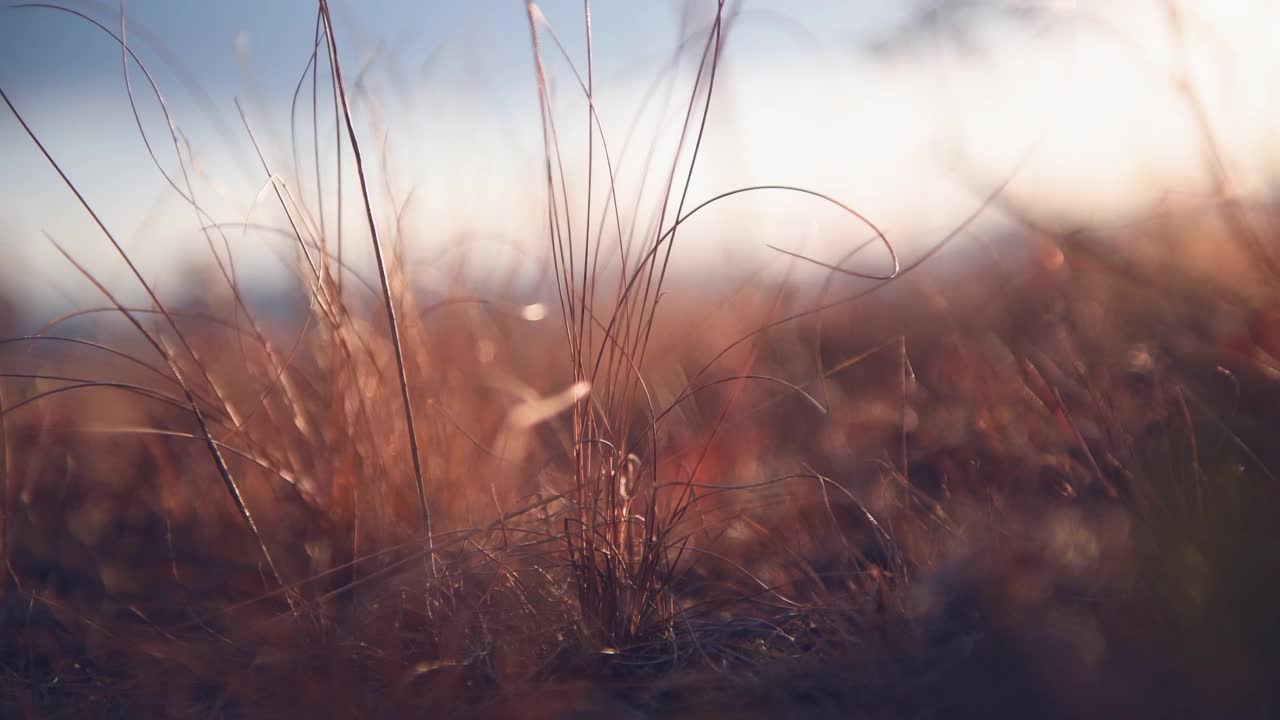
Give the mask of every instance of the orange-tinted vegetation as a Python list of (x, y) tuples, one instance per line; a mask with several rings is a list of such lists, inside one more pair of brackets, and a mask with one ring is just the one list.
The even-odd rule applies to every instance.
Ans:
[[(1024, 227), (998, 237), (964, 238), (921, 263), (906, 257), (884, 277), (693, 287), (663, 281), (669, 237), (570, 226), (549, 140), (549, 224), (554, 264), (541, 297), (491, 283), (430, 294), (411, 283), (392, 219), (368, 215), (384, 254), (372, 276), (351, 271), (314, 221), (297, 223), (299, 285), (289, 298), (257, 299), (211, 264), (204, 292), (127, 308), (104, 290), (103, 308), (50, 323), (0, 344), (0, 443), (4, 571), (0, 580), (0, 704), (6, 715), (34, 717), (1266, 717), (1280, 706), (1280, 487), (1272, 470), (1280, 464), (1280, 296), (1264, 258), (1278, 251), (1270, 211), (1229, 203), (1164, 215), (1119, 230)], [(690, 112), (692, 142), (715, 63), (706, 59)], [(318, 34), (322, 67), (334, 34), (323, 10)], [(662, 230), (674, 225), (681, 181), (675, 178)], [(945, 266), (962, 243), (969, 263)], [(703, 41), (714, 58), (719, 25)], [(353, 130), (343, 151), (361, 152)]]

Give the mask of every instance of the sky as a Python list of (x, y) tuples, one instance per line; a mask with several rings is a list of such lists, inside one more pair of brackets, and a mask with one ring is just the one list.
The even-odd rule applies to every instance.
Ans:
[[(1260, 198), (1273, 190), (1280, 149), (1280, 48), (1269, 32), (1280, 25), (1280, 4), (1269, 0), (1179, 0), (1183, 34), (1172, 33), (1165, 0), (992, 0), (988, 3), (946, 2), (930, 17), (912, 0), (744, 0), (724, 50), (704, 142), (689, 192), (690, 203), (752, 183), (797, 185), (833, 196), (875, 222), (910, 257), (970, 214), (985, 194), (1015, 173), (1008, 196), (1054, 223), (1085, 226), (1110, 224), (1207, 191), (1201, 137), (1189, 106), (1173, 81), (1185, 70), (1203, 101), (1239, 191)], [(281, 225), (284, 219), (252, 140), (260, 146), (268, 169), (314, 214), (334, 189), (332, 116), (323, 113), (317, 174), (308, 89), (291, 135), (290, 100), (311, 52), (316, 6), (302, 1), (86, 0), (65, 3), (120, 32), (122, 7), (126, 37), (161, 89), (205, 216), (199, 215), (165, 182), (182, 174), (162, 113), (135, 65), (129, 76), (154, 162), (130, 111), (120, 48), (104, 31), (66, 12), (44, 8), (0, 8), (0, 86), (147, 276), (180, 291), (183, 267), (209, 254), (200, 227), (209, 222)], [(374, 186), (373, 201), (383, 225), (398, 228), (426, 285), (445, 285), (460, 256), (477, 272), (541, 257), (547, 244), (543, 150), (528, 14), (521, 1), (333, 0), (337, 40)], [(623, 217), (645, 227), (662, 201), (655, 189), (670, 170), (678, 130), (714, 1), (593, 2), (591, 19), (596, 111), (614, 159)], [(44, 304), (74, 303), (86, 289), (44, 237), (49, 234), (109, 284), (130, 293), (126, 269), (6, 108), (0, 111), (0, 279)], [(694, 276), (710, 267), (742, 272), (760, 264), (785, 264), (770, 244), (834, 261), (867, 236), (866, 227), (812, 198), (783, 193), (752, 193), (721, 202), (687, 225), (675, 261)], [(583, 3), (549, 0), (539, 3), (544, 54), (574, 216), (585, 216), (586, 188), (596, 200), (590, 224), (599, 223), (608, 186), (600, 162), (603, 145), (587, 143), (586, 105), (570, 66), (549, 41), (553, 30), (580, 71), (586, 67)], [(245, 278), (266, 284), (292, 273), (293, 248), (281, 234), (240, 228), (225, 239)], [(367, 244), (349, 183), (343, 235)], [(887, 258), (871, 252), (860, 269), (882, 271)], [(324, 216), (327, 227), (338, 222), (331, 198)], [(589, 146), (595, 163), (591, 181), (586, 173)]]

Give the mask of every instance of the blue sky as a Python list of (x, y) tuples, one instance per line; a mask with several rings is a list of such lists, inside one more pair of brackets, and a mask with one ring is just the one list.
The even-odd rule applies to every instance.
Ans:
[[(1035, 146), (1012, 192), (1029, 205), (1079, 224), (1113, 221), (1169, 198), (1204, 191), (1194, 129), (1168, 77), (1185, 60), (1208, 98), (1245, 192), (1263, 192), (1274, 178), (1280, 55), (1265, 29), (1280, 23), (1280, 8), (1266, 0), (1183, 1), (1192, 28), (1185, 52), (1176, 51), (1156, 0), (1041, 2), (1042, 15), (1025, 25), (1002, 22), (991, 12), (974, 22), (976, 53), (936, 34), (909, 51), (887, 57), (866, 52), (867, 44), (900, 26), (913, 4), (901, 0), (748, 2), (724, 60), (707, 144), (694, 185), (695, 198), (750, 183), (791, 182), (835, 195), (876, 220), (908, 249), (944, 232)], [(406, 236), (423, 249), (479, 235), (494, 248), (510, 241), (542, 248), (539, 129), (527, 20), (522, 2), (334, 1), (338, 40), (349, 81), (366, 69), (353, 106), (384, 191), (379, 208), (387, 212), (406, 197)], [(310, 50), (315, 15), (312, 2), (128, 0), (125, 6), (131, 43), (155, 75), (191, 150), (204, 204), (219, 221), (279, 221), (232, 100), (239, 97), (276, 173), (291, 174), (287, 103)], [(201, 250), (191, 211), (173, 197), (145, 152), (125, 98), (119, 47), (98, 29), (63, 12), (5, 8), (0, 25), (0, 83), (130, 251), (156, 274)], [(677, 112), (640, 114), (642, 95), (679, 43), (681, 26), (704, 30), (713, 2), (595, 2), (592, 6), (598, 107), (615, 153), (634, 118), (641, 117), (623, 192), (638, 189), (641, 149), (670, 147)], [(47, 230), (109, 279), (122, 280), (121, 267), (10, 117), (0, 116), (0, 246), (28, 284), (35, 275), (74, 288), (40, 236)], [(691, 229), (681, 257), (694, 264), (713, 258), (745, 265), (778, 259), (765, 248), (768, 242), (836, 257), (858, 232), (845, 218), (791, 198), (761, 196), (727, 204)], [(572, 186), (582, 196), (586, 127), (568, 68), (558, 57), (547, 58), (563, 132)], [(581, 2), (550, 0), (538, 5), (578, 62), (584, 55)], [(273, 257), (288, 250), (246, 233), (236, 251), (265, 277), (281, 271)], [(148, 135), (164, 140), (164, 125), (136, 70), (132, 76)], [(93, 1), (68, 3), (118, 29), (119, 4)], [(161, 165), (175, 171), (173, 148), (157, 144)], [(676, 75), (677, 96), (687, 92), (687, 72)], [(291, 178), (306, 195), (308, 180)]]
[[(315, 16), (315, 3), (303, 1), (224, 0), (217, 3), (177, 2), (170, 0), (129, 0), (123, 5), (128, 22), (163, 38), (212, 91), (236, 90), (238, 70), (233, 45), (238, 34), (249, 33), (268, 77), (288, 79), (294, 68), (275, 64), (297, 59), (308, 48)], [(468, 44), (492, 58), (495, 66), (527, 65), (529, 37), (524, 5), (520, 0), (469, 2), (424, 2), (412, 0), (372, 0), (368, 2), (334, 2), (335, 16), (348, 36), (342, 38), (349, 47), (385, 42), (407, 63), (424, 59), (428, 51), (444, 42), (457, 50)], [(0, 31), (6, 69), (18, 84), (35, 87), (72, 88), (97, 81), (94, 61), (118, 52), (94, 30), (66, 15), (41, 9), (11, 9)], [(743, 5), (744, 14), (758, 18), (750, 22), (777, 26), (789, 21), (826, 43), (850, 42), (901, 22), (911, 3), (888, 0), (852, 3), (835, 0), (797, 0), (785, 3), (756, 2)], [(684, 2), (657, 0), (653, 2), (597, 2), (593, 8), (595, 41), (605, 65), (633, 62), (671, 45), (686, 8)], [(546, 0), (538, 5), (574, 50), (582, 49), (582, 3), (574, 0)], [(117, 25), (120, 6), (111, 0), (90, 0), (65, 4)]]

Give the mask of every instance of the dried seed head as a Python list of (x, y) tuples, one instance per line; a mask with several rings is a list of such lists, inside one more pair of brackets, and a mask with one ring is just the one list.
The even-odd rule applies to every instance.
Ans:
[(620, 496), (624, 499), (629, 499), (634, 495), (638, 479), (642, 470), (642, 463), (638, 456), (630, 452), (617, 471), (618, 490)]

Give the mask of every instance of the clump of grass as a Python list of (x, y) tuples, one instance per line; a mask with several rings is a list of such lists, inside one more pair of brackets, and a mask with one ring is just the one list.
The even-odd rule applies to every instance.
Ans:
[[(50, 238), (108, 305), (57, 318), (33, 334), (4, 340), (0, 396), (0, 461), (4, 498), (0, 679), (6, 712), (152, 716), (401, 715), (449, 710), (457, 716), (567, 716), (576, 711), (762, 716), (785, 713), (935, 716), (1029, 714), (1243, 713), (1276, 700), (1266, 684), (1276, 662), (1271, 563), (1240, 558), (1277, 540), (1266, 521), (1277, 496), (1266, 432), (1275, 408), (1245, 401), (1266, 391), (1265, 342), (1232, 356), (1257, 372), (1218, 367), (1214, 317), (1241, 312), (1238, 296), (1177, 277), (1147, 284), (1076, 234), (1036, 228), (1017, 238), (1046, 250), (997, 293), (988, 279), (931, 277), (927, 265), (957, 234), (906, 261), (870, 221), (819, 191), (776, 185), (730, 189), (698, 204), (688, 197), (734, 12), (723, 3), (703, 35), (674, 155), (655, 176), (663, 184), (650, 226), (623, 214), (619, 164), (597, 112), (589, 6), (585, 66), (577, 65), (536, 5), (527, 4), (544, 136), (546, 229), (559, 323), (542, 322), (550, 297), (426, 293), (414, 287), (401, 236), (376, 211), (329, 5), (322, 0), (293, 112), (310, 96), (313, 129), (333, 120), (335, 177), (356, 181), (377, 279), (353, 270), (353, 239), (341, 234), (344, 185), (324, 192), (319, 130), (313, 132), (315, 208), (304, 199), (302, 171), (271, 167), (243, 107), (240, 114), (295, 252), (299, 312), (284, 331), (262, 320), (236, 274), (225, 225), (204, 211), (175, 123), (125, 32), (69, 9), (118, 41), (126, 74), (139, 67), (168, 121), (179, 173), (165, 175), (209, 240), (211, 291), (198, 305), (163, 301), (2, 88), (0, 96), (148, 295), (148, 307), (131, 307)], [(694, 292), (672, 313), (667, 275), (682, 224), (708, 205), (745, 192), (800, 192), (837, 205), (873, 229), (813, 295), (749, 281), (724, 299)], [(563, 55), (588, 114), (584, 189), (573, 198), (548, 80), (550, 48)], [(131, 332), (79, 338), (65, 323), (109, 314), (125, 319)], [(883, 246), (890, 269), (877, 273), (847, 268), (859, 251)], [(894, 304), (858, 313), (876, 292), (900, 293)], [(895, 281), (912, 272), (930, 303)], [(832, 286), (856, 280), (862, 288), (831, 301)], [(139, 119), (138, 128), (154, 160), (161, 150)]]

